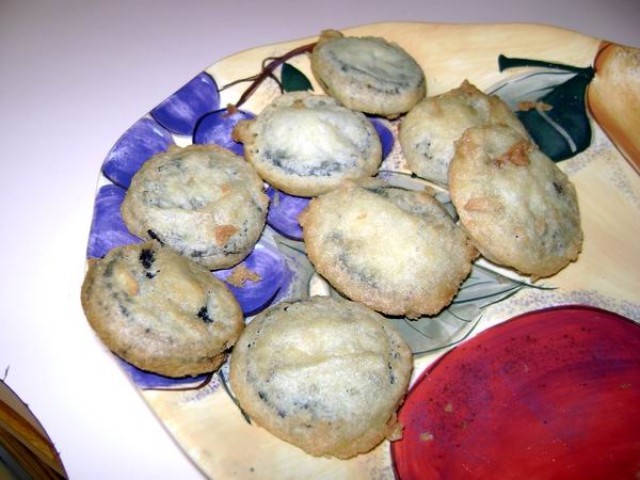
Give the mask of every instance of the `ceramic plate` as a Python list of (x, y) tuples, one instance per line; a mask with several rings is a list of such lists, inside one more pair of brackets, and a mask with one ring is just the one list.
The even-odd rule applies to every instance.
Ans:
[[(578, 304), (608, 310), (604, 317), (619, 315), (640, 322), (640, 257), (636, 241), (640, 235), (640, 141), (636, 133), (640, 125), (640, 80), (635, 73), (640, 65), (640, 51), (573, 32), (542, 25), (456, 25), (412, 23), (382, 23), (343, 30), (346, 35), (376, 35), (397, 43), (413, 55), (426, 72), (428, 95), (436, 95), (458, 86), (466, 79), (484, 91), (500, 95), (526, 125), (538, 145), (568, 174), (577, 188), (585, 241), (579, 259), (553, 277), (534, 282), (480, 259), (450, 307), (436, 317), (416, 320), (392, 319), (414, 351), (416, 378), (452, 347), (484, 344), (481, 332), (515, 316), (554, 305)], [(242, 145), (232, 141), (231, 130), (238, 120), (255, 116), (272, 99), (284, 91), (307, 90), (322, 93), (310, 70), (308, 53), (317, 37), (252, 49), (221, 60), (186, 80), (184, 85), (135, 121), (115, 142), (102, 164), (86, 257), (99, 259), (112, 247), (141, 241), (127, 231), (118, 210), (132, 177), (146, 159), (173, 144), (216, 143), (242, 154)], [(371, 452), (347, 461), (309, 456), (248, 422), (237, 407), (226, 383), (226, 366), (214, 375), (176, 380), (153, 375), (122, 363), (133, 383), (178, 444), (206, 476), (218, 478), (320, 478), (381, 479), (411, 471), (419, 454), (419, 469), (432, 463), (422, 453), (431, 431), (416, 439), (409, 436), (394, 446), (394, 456), (386, 441)], [(255, 274), (239, 283), (233, 269), (212, 273), (227, 283), (240, 302), (247, 319), (279, 300), (336, 294), (314, 271), (307, 258), (296, 218), (309, 199), (290, 196), (266, 186), (271, 202), (267, 227), (254, 251), (241, 265)], [(395, 185), (422, 190), (429, 183), (410, 174), (396, 140), (399, 121), (371, 118), (382, 140), (384, 155), (380, 175)], [(558, 342), (529, 351), (532, 366), (540, 356), (559, 354), (569, 348), (571, 361), (604, 331), (598, 327), (576, 347)], [(417, 428), (414, 402), (430, 395), (429, 383), (421, 379), (408, 395), (403, 413), (408, 434)], [(475, 451), (452, 449), (440, 453), (456, 466)], [(576, 332), (568, 325), (541, 331), (536, 325), (534, 334), (542, 336)], [(439, 199), (451, 209), (446, 189), (436, 188)], [(457, 365), (450, 373), (452, 379), (465, 373)], [(611, 368), (611, 355), (603, 357), (604, 369)], [(498, 368), (490, 356), (486, 368)], [(570, 371), (563, 380), (574, 381)], [(610, 340), (606, 348), (617, 349)], [(630, 337), (638, 332), (628, 327)]]

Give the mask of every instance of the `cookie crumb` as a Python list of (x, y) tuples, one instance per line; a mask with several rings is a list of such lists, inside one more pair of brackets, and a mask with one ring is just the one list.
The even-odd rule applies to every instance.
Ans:
[(434, 436), (432, 433), (428, 432), (422, 432), (419, 437), (420, 441), (425, 442), (429, 442), (434, 440)]
[(499, 167), (504, 164), (509, 163), (518, 166), (527, 166), (530, 162), (528, 155), (531, 145), (531, 143), (525, 140), (514, 143), (507, 152), (495, 159), (495, 164)]
[(229, 240), (238, 230), (238, 228), (232, 225), (222, 225), (215, 228), (215, 238), (217, 243), (221, 245), (226, 244)]
[(533, 110), (542, 111), (549, 111), (553, 109), (553, 106), (544, 102), (540, 101), (535, 101), (525, 100), (527, 101), (522, 101), (517, 104), (517, 111), (521, 111), (521, 112)]
[(226, 278), (226, 282), (236, 287), (240, 288), (244, 286), (247, 281), (256, 282), (261, 281), (261, 276), (257, 272), (250, 270), (244, 265), (240, 264), (234, 268), (230, 276)]

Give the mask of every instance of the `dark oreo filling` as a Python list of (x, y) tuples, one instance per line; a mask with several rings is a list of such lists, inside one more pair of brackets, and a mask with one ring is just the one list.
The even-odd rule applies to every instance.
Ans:
[(155, 256), (153, 250), (149, 249), (143, 249), (139, 255), (139, 259), (143, 267), (146, 271), (145, 276), (150, 279), (154, 278), (158, 272), (156, 271), (154, 272), (149, 270), (152, 268), (155, 261)]
[(277, 415), (282, 418), (284, 418), (287, 416), (287, 412), (282, 407), (278, 407), (273, 404), (269, 399), (268, 395), (263, 391), (259, 391), (258, 394), (259, 398), (264, 402), (271, 408), (276, 410)]
[(386, 94), (395, 95), (399, 94), (401, 89), (412, 88), (413, 86), (406, 75), (402, 75), (399, 79), (394, 81), (389, 79), (382, 80), (379, 78), (372, 75), (372, 73), (356, 66), (344, 63), (336, 53), (329, 50), (328, 55), (332, 61), (336, 63), (341, 71), (346, 74), (353, 74), (368, 77), (374, 77), (380, 83), (386, 84), (392, 86), (385, 88), (379, 88), (375, 85), (367, 84), (367, 88)]
[(562, 195), (564, 193), (564, 189), (562, 185), (561, 184), (557, 182), (553, 182), (553, 186), (555, 190), (558, 195)]
[(380, 196), (386, 198), (388, 198), (388, 194), (385, 187), (375, 187), (371, 188), (368, 188), (367, 190)]
[(305, 410), (309, 410), (312, 408), (308, 399), (302, 400), (298, 399), (294, 399), (293, 402), (294, 406), (300, 409)]
[(350, 277), (359, 282), (367, 285), (376, 290), (380, 289), (379, 283), (375, 278), (375, 274), (369, 269), (354, 266), (351, 261), (350, 255), (343, 253), (337, 256), (337, 261), (344, 271), (346, 271)]
[(205, 305), (198, 311), (197, 316), (199, 318), (206, 324), (214, 323), (212, 322), (215, 321), (211, 318), (208, 309), (209, 308)]
[(423, 155), (423, 157), (430, 161), (434, 159), (433, 155), (431, 151), (432, 145), (431, 139), (429, 138), (421, 141), (415, 144), (414, 147), (419, 153)]
[(396, 376), (393, 371), (393, 366), (392, 368), (391, 362), (388, 362), (389, 376), (389, 382), (391, 385), (395, 384), (396, 380)]
[(158, 172), (162, 172), (165, 170), (171, 169), (175, 169), (179, 171), (183, 171), (184, 169), (183, 162), (182, 158), (175, 158), (170, 160), (165, 163), (158, 166), (157, 169)]
[(157, 241), (162, 245), (164, 245), (164, 243), (155, 231), (154, 231), (150, 229), (148, 230), (147, 231), (147, 235), (152, 239)]
[(355, 280), (368, 285), (377, 290), (380, 288), (378, 283), (375, 278), (375, 274), (369, 269), (358, 268), (352, 264), (350, 256), (346, 251), (350, 248), (345, 240), (344, 235), (338, 232), (333, 232), (326, 237), (327, 242), (333, 243), (337, 245), (342, 253), (338, 255), (336, 260), (341, 269), (348, 273), (348, 275)]
[(272, 164), (286, 173), (302, 176), (328, 177), (335, 173), (338, 173), (355, 166), (355, 159), (351, 158), (348, 164), (337, 162), (331, 159), (323, 160), (317, 165), (312, 167), (306, 166), (301, 163), (295, 163), (290, 159), (285, 152), (281, 150), (269, 151), (265, 152), (265, 156)]
[(153, 264), (155, 260), (155, 256), (153, 251), (149, 249), (143, 249), (139, 255), (139, 259), (145, 269), (150, 269)]
[(132, 320), (132, 316), (130, 310), (128, 309), (126, 304), (131, 304), (131, 300), (129, 296), (123, 292), (114, 292), (112, 295), (117, 305), (118, 310), (123, 317), (129, 320)]

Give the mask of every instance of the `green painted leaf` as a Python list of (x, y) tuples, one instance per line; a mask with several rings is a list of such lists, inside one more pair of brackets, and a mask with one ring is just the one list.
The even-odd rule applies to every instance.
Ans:
[(578, 67), (570, 65), (533, 59), (516, 58), (508, 57), (504, 55), (499, 55), (498, 62), (499, 70), (502, 71), (510, 68), (523, 67), (538, 67), (553, 70), (557, 70), (579, 74), (588, 77), (593, 78), (594, 74), (594, 69), (591, 67)]
[(586, 90), (594, 74), (591, 67), (585, 68), (528, 59), (509, 58), (501, 55), (498, 60), (500, 70), (518, 67), (536, 67), (536, 69), (521, 76), (511, 78), (488, 92), (498, 95), (505, 101), (523, 123), (534, 141), (547, 156), (556, 161), (567, 159), (585, 150), (591, 144), (592, 130), (585, 99)]
[(590, 80), (580, 75), (576, 75), (567, 81), (537, 100), (553, 108), (548, 111), (534, 109), (515, 113), (525, 125), (534, 141), (547, 156), (557, 161), (569, 158), (585, 150), (590, 145), (592, 134), (590, 122), (586, 112), (585, 101), (585, 92)]
[(308, 91), (313, 90), (312, 84), (304, 74), (300, 70), (288, 63), (283, 63), (281, 74), (281, 81), (284, 92), (303, 91)]

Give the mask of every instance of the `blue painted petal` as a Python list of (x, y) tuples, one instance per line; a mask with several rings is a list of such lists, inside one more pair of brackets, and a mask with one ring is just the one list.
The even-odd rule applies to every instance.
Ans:
[(208, 112), (219, 109), (220, 105), (220, 97), (217, 85), (212, 77), (206, 73), (202, 72), (161, 103), (150, 112), (153, 118), (167, 129), (175, 133), (185, 135), (191, 135), (199, 118)]
[(104, 175), (116, 184), (124, 188), (128, 188), (132, 178), (146, 160), (157, 153), (165, 151), (174, 142), (171, 134), (151, 118), (144, 117), (131, 126), (117, 141), (108, 153), (102, 166), (102, 171)]
[(233, 128), (240, 121), (255, 118), (254, 114), (247, 111), (235, 109), (236, 110), (222, 109), (207, 114), (201, 117), (194, 130), (193, 139), (193, 144), (216, 144), (232, 151), (238, 155), (243, 155), (244, 151), (243, 145), (233, 140), (232, 135)]
[[(270, 305), (280, 290), (287, 287), (293, 276), (282, 254), (273, 246), (259, 242), (252, 253), (238, 266), (231, 269), (216, 271), (214, 275), (225, 282), (239, 302), (245, 316), (253, 315)], [(242, 266), (259, 277), (257, 281), (248, 280), (241, 286), (233, 285), (227, 281), (235, 269)]]
[(382, 119), (378, 117), (368, 117), (374, 126), (379, 137), (382, 145), (382, 159), (384, 159), (388, 156), (392, 149), (394, 145), (394, 136), (391, 130), (386, 123), (388, 121)]
[(115, 247), (129, 244), (140, 243), (142, 240), (130, 233), (125, 225), (120, 212), (120, 207), (125, 195), (125, 190), (115, 185), (105, 185), (99, 189), (95, 199), (94, 210), (87, 251), (87, 258), (101, 258), (110, 250)]
[(193, 377), (188, 377), (176, 378), (168, 377), (142, 370), (127, 362), (117, 357), (116, 357), (123, 369), (132, 381), (139, 387), (143, 389), (170, 389), (195, 387), (203, 383), (207, 378), (206, 374), (200, 375)]
[[(510, 78), (489, 89), (488, 93), (498, 95), (515, 113), (526, 128), (532, 139), (542, 152), (557, 162), (573, 157), (590, 146), (593, 133), (585, 99), (585, 93), (594, 75), (593, 67), (578, 67), (535, 60), (516, 58), (508, 58), (501, 54), (498, 59), (500, 70), (518, 67), (537, 67), (532, 70)], [(531, 107), (523, 108), (523, 104)]]
[(299, 214), (305, 209), (309, 202), (310, 198), (289, 195), (273, 188), (269, 187), (266, 192), (270, 198), (270, 205), (267, 218), (267, 222), (270, 226), (283, 235), (291, 239), (300, 240), (303, 238), (302, 234), (302, 229), (299, 223), (298, 218)]

